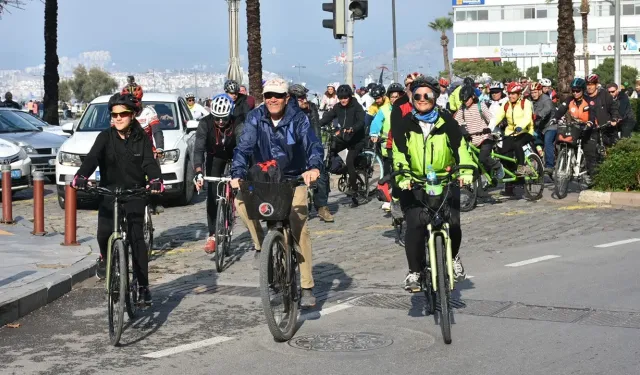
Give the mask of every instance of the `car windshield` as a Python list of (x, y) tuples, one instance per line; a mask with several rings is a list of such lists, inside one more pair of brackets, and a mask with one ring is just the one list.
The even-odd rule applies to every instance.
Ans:
[(36, 127), (48, 127), (49, 125), (35, 116), (25, 112), (19, 111), (15, 111), (14, 113)]
[(13, 111), (8, 111), (4, 110), (0, 112), (0, 133), (28, 132), (40, 131), (39, 129), (28, 122)]
[[(78, 126), (76, 131), (101, 131), (111, 127), (111, 119), (107, 103), (97, 103), (89, 105)], [(178, 115), (175, 103), (169, 102), (143, 102), (143, 106), (151, 106), (156, 112), (160, 121), (160, 130), (173, 130), (178, 129)]]

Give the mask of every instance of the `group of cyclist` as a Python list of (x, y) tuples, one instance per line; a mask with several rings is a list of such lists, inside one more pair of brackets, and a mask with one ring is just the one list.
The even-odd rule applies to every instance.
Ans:
[[(539, 82), (493, 82), (480, 89), (474, 79), (466, 78), (455, 90), (450, 90), (448, 81), (425, 76), (416, 72), (406, 76), (404, 84), (392, 83), (389, 87), (373, 84), (356, 94), (350, 85), (329, 86), (318, 106), (307, 98), (308, 90), (300, 84), (290, 85), (282, 79), (267, 80), (263, 86), (264, 103), (253, 109), (237, 81), (228, 80), (224, 85), (224, 93), (213, 97), (209, 110), (199, 109), (193, 95), (187, 95), (190, 110), (202, 115), (196, 132), (194, 149), (195, 187), (199, 190), (204, 187), (204, 175), (218, 177), (228, 173), (233, 188), (237, 189), (252, 165), (274, 161), (284, 177), (290, 179), (303, 178), (306, 186), (300, 186), (295, 191), (290, 221), (293, 235), (299, 245), (302, 294), (301, 303), (304, 307), (314, 306), (311, 240), (307, 223), (307, 186), (317, 185), (313, 204), (324, 222), (335, 221), (328, 208), (329, 180), (324, 149), (321, 140), (322, 129), (331, 129), (330, 156), (347, 149), (346, 165), (348, 176), (347, 193), (356, 207), (366, 202), (366, 197), (358, 195), (355, 161), (367, 142), (380, 145), (384, 174), (389, 175), (392, 170), (405, 169), (423, 177), (430, 170), (440, 173), (455, 165), (474, 165), (467, 143), (467, 139), (481, 150), (479, 160), (488, 172), (500, 174), (502, 164), (490, 156), (496, 142), (486, 132), (501, 131), (504, 135), (500, 152), (513, 154), (518, 163), (517, 173), (524, 176), (532, 171), (524, 163), (524, 145), (536, 140), (545, 151), (545, 166), (548, 171), (553, 169), (556, 124), (565, 114), (584, 123), (590, 129), (605, 122), (615, 125), (620, 118), (618, 101), (612, 93), (599, 88), (598, 75), (573, 79), (571, 97), (556, 106), (550, 81), (544, 78)], [(131, 84), (109, 100), (112, 128), (102, 131), (71, 184), (78, 189), (88, 186), (88, 178), (99, 166), (101, 173), (100, 185), (107, 187), (132, 188), (146, 185), (155, 194), (164, 190), (157, 158), (163, 148), (161, 135), (154, 128), (158, 119), (152, 108), (142, 106), (142, 89)], [(405, 248), (409, 270), (404, 282), (406, 290), (415, 292), (421, 289), (420, 273), (425, 263), (426, 216), (423, 210), (426, 194), (411, 177), (400, 175), (392, 182), (394, 200), (400, 205), (406, 223)], [(144, 200), (132, 199), (125, 207), (136, 275), (141, 289), (139, 295), (142, 302), (151, 303), (151, 296), (148, 287), (148, 260), (143, 238)], [(462, 233), (460, 222), (460, 187), (471, 184), (475, 175), (473, 170), (461, 170), (458, 174), (459, 182), (449, 196), (449, 220), (455, 279), (464, 279), (465, 272), (459, 256)], [(112, 203), (105, 198), (99, 209), (98, 238), (101, 255), (98, 261), (97, 277), (104, 277), (107, 242), (112, 229)], [(217, 185), (209, 182), (207, 188), (207, 220), (209, 236), (204, 246), (207, 253), (216, 252), (215, 227)], [(255, 250), (255, 259), (259, 260), (264, 233), (259, 222), (250, 220), (239, 192), (235, 201), (238, 214), (250, 232)], [(586, 130), (583, 141), (589, 174), (594, 174), (596, 132)], [(388, 211), (392, 202), (384, 202), (383, 208)]]

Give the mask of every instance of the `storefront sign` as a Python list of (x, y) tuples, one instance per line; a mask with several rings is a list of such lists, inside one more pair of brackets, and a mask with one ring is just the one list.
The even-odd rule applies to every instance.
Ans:
[(485, 0), (452, 0), (452, 5), (455, 6), (474, 5), (483, 5), (485, 4)]

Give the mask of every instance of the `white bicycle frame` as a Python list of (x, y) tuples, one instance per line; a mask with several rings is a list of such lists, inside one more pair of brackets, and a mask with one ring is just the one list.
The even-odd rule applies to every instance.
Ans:
[(218, 182), (217, 186), (216, 193), (218, 196), (218, 200), (226, 200), (226, 196), (224, 194), (224, 190), (221, 195), (219, 192), (220, 191), (219, 186), (221, 183), (225, 183), (229, 182), (233, 179), (229, 177), (213, 177), (205, 176), (202, 178), (206, 181), (211, 182)]

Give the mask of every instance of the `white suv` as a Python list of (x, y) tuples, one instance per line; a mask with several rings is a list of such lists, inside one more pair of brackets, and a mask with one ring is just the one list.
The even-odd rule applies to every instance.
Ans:
[[(164, 138), (164, 158), (160, 161), (162, 174), (166, 190), (164, 196), (179, 205), (189, 205), (195, 191), (193, 183), (194, 173), (192, 161), (193, 147), (195, 133), (191, 130), (197, 128), (198, 121), (193, 120), (192, 115), (184, 99), (176, 95), (157, 93), (144, 93), (143, 106), (152, 105), (159, 116)], [(110, 127), (110, 114), (108, 108), (108, 101), (111, 96), (102, 96), (93, 100), (84, 112), (77, 125), (69, 124), (62, 125), (62, 130), (73, 135), (61, 146), (57, 157), (56, 170), (56, 179), (59, 205), (64, 208), (64, 190), (66, 178), (73, 178), (85, 157), (88, 153), (100, 132)], [(92, 181), (99, 180), (99, 170), (88, 178)], [(78, 199), (87, 199), (85, 195), (79, 194)]]

